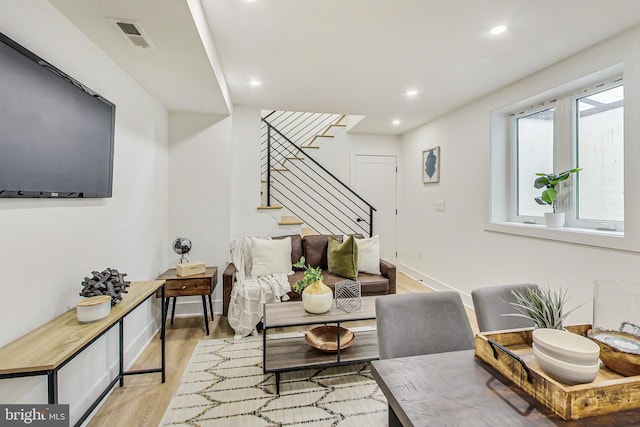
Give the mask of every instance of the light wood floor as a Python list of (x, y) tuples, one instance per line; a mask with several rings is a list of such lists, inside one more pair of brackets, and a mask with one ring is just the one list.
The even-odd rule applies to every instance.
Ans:
[[(123, 388), (117, 387), (92, 419), (88, 425), (92, 427), (99, 426), (111, 427), (130, 426), (158, 426), (169, 403), (179, 383), (187, 363), (198, 341), (203, 339), (226, 338), (234, 335), (225, 317), (217, 315), (210, 325), (211, 335), (205, 335), (202, 317), (176, 318), (173, 325), (167, 324), (166, 351), (166, 383), (160, 383), (160, 374), (151, 374), (127, 377)], [(160, 365), (160, 339), (154, 339), (135, 363), (133, 369), (155, 368)], [(406, 293), (431, 291), (427, 287), (399, 272), (397, 278), (397, 293)], [(473, 330), (477, 332), (477, 325), (473, 311), (468, 309), (467, 313)]]

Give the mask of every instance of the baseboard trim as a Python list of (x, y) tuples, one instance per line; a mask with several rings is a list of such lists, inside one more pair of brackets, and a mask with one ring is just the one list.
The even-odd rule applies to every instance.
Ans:
[(460, 294), (464, 305), (469, 309), (473, 309), (473, 303), (470, 294), (465, 293), (452, 286), (438, 280), (412, 267), (402, 263), (398, 263), (398, 271), (417, 281), (422, 283), (436, 291), (454, 291)]
[[(203, 311), (202, 300), (200, 296), (196, 296), (192, 297), (178, 297), (176, 301), (177, 302), (176, 306), (175, 315), (176, 318), (198, 316), (203, 316)], [(215, 316), (222, 315), (222, 299), (212, 299)], [(172, 302), (169, 309), (168, 318), (170, 318), (173, 305)], [(208, 299), (207, 301), (207, 308), (208, 306)]]

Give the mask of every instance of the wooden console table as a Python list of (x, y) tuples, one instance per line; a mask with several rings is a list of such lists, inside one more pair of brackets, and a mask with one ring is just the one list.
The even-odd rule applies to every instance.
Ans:
[(165, 282), (162, 280), (131, 282), (121, 302), (112, 307), (109, 317), (93, 323), (80, 323), (77, 319), (75, 308), (70, 310), (0, 349), (0, 379), (47, 375), (48, 395), (48, 404), (58, 404), (58, 374), (59, 370), (114, 326), (119, 325), (119, 373), (97, 399), (83, 414), (74, 426), (79, 426), (118, 382), (122, 388), (124, 381), (124, 376), (151, 373), (162, 373), (162, 383), (165, 383), (165, 355), (164, 322), (162, 325), (161, 368), (128, 371), (124, 371), (123, 321), (126, 316), (159, 290), (162, 297), (162, 317), (165, 318)]
[[(176, 297), (187, 296), (201, 296), (202, 300), (206, 334), (209, 335), (209, 321), (207, 313), (207, 309), (206, 298), (208, 297), (209, 306), (211, 314), (211, 321), (214, 317), (211, 296), (217, 283), (217, 267), (206, 267), (206, 273), (187, 276), (178, 276), (175, 268), (171, 268), (157, 278), (166, 281), (166, 307), (163, 322), (166, 322), (166, 318), (170, 301), (173, 297), (173, 304), (171, 316), (171, 323), (173, 324), (176, 302)], [(161, 297), (158, 291), (156, 296)]]

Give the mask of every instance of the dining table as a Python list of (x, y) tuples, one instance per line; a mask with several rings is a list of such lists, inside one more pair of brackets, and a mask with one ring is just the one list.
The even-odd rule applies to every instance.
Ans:
[(459, 351), (371, 361), (372, 374), (387, 399), (389, 407), (389, 427), (431, 426), (464, 427), (489, 426), (493, 427), (546, 426), (574, 426), (595, 427), (640, 426), (640, 409), (631, 410), (573, 420), (564, 420), (474, 355), (474, 350)]

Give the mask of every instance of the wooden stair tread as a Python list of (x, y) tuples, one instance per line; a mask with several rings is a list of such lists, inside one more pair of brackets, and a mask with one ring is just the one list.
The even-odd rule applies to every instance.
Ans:
[(321, 147), (317, 146), (312, 146), (304, 145), (299, 148), (306, 149), (318, 149)]
[(327, 135), (327, 131), (328, 133), (332, 128), (337, 127), (346, 127), (346, 125), (342, 124), (331, 124), (327, 126), (327, 128), (321, 133), (316, 135), (316, 136), (323, 137), (333, 137), (336, 135)]
[(290, 170), (286, 168), (285, 168), (271, 168), (271, 171), (274, 172), (285, 172)]
[(304, 158), (300, 157), (286, 157), (286, 160), (301, 160), (301, 161), (305, 160)]
[(319, 138), (334, 138), (334, 136), (333, 135), (329, 135), (317, 134), (316, 135), (312, 137), (308, 144), (308, 146), (312, 144)]
[(303, 221), (294, 216), (282, 216), (279, 225), (299, 225), (303, 224)]
[(303, 226), (302, 228), (301, 226), (301, 236), (313, 235), (317, 235), (320, 233), (318, 233), (314, 230), (311, 228), (307, 226)]
[(283, 207), (284, 206), (277, 205), (265, 206), (267, 205), (262, 205), (257, 207), (258, 210), (269, 210), (282, 209)]

